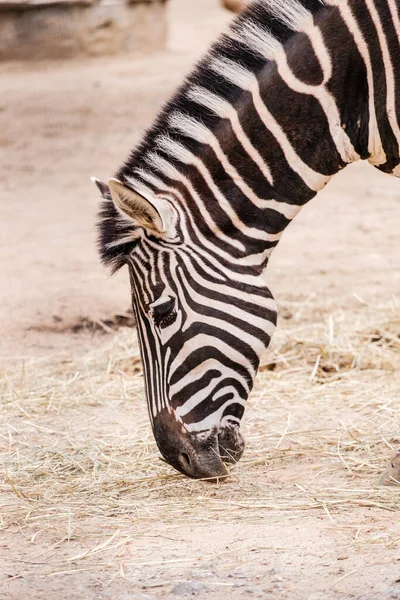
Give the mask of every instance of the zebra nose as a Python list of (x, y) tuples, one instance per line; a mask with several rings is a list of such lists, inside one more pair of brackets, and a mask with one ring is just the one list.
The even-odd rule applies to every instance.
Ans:
[(229, 474), (228, 465), (236, 463), (240, 458), (244, 450), (244, 440), (237, 423), (226, 423), (222, 426), (215, 426), (208, 434), (195, 435), (183, 440), (183, 446), (178, 454), (179, 470), (185, 474), (193, 478), (224, 478)]
[(178, 460), (180, 463), (183, 469), (187, 470), (185, 471), (190, 471), (192, 468), (192, 464), (189, 455), (185, 452), (181, 452), (178, 456)]
[(179, 470), (184, 474), (192, 478), (199, 479), (218, 479), (226, 477), (229, 472), (226, 465), (221, 458), (216, 450), (212, 447), (205, 450), (197, 450), (193, 453), (193, 448), (187, 448), (187, 451), (180, 451), (177, 458), (179, 465), (178, 471)]
[(217, 479), (226, 478), (229, 473), (227, 465), (238, 461), (244, 448), (244, 442), (237, 425), (227, 424), (214, 426), (210, 431), (197, 434), (188, 432), (183, 429), (182, 425), (178, 424), (172, 415), (165, 411), (159, 413), (153, 422), (154, 435), (159, 449), (165, 460), (178, 471), (189, 477), (196, 479)]

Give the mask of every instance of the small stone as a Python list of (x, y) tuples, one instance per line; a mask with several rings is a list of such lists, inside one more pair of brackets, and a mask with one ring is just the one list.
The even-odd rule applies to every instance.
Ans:
[(193, 569), (195, 570), (191, 571), (190, 576), (191, 577), (195, 579), (205, 579), (215, 577), (215, 573), (213, 571), (201, 569)]
[(177, 584), (174, 586), (171, 592), (172, 594), (180, 596), (197, 596), (206, 589), (204, 585), (199, 582), (194, 581), (192, 582), (185, 582)]
[(143, 594), (139, 593), (140, 594), (124, 594), (119, 597), (118, 600), (153, 600), (152, 597), (147, 594)]
[(378, 482), (378, 485), (385, 486), (396, 486), (400, 485), (400, 451), (398, 451), (392, 458)]
[(242, 568), (241, 567), (237, 567), (227, 576), (241, 579), (247, 579), (248, 577), (249, 576), (245, 573), (244, 573)]

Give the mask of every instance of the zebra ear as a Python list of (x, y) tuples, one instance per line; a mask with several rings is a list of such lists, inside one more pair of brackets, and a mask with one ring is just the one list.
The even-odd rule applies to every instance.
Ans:
[(112, 199), (118, 209), (135, 222), (135, 224), (149, 230), (153, 233), (160, 235), (165, 233), (167, 226), (167, 221), (169, 216), (168, 209), (163, 203), (156, 200), (149, 200), (138, 193), (123, 185), (119, 180), (112, 178), (108, 183)]

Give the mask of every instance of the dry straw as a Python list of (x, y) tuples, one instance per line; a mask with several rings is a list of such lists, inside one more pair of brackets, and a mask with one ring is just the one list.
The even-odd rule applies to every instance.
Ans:
[[(283, 317), (271, 350), (267, 354), (247, 409), (244, 431), (248, 443), (245, 455), (227, 483), (194, 482), (179, 475), (161, 461), (149, 428), (135, 332), (127, 327), (107, 337), (97, 349), (82, 357), (57, 356), (27, 361), (3, 373), (1, 387), (1, 436), (3, 475), (1, 486), (1, 528), (14, 531), (38, 551), (25, 568), (51, 577), (70, 572), (108, 570), (115, 575), (121, 574), (120, 559), (135, 532), (168, 531), (183, 522), (197, 524), (215, 522), (256, 523), (269, 518), (273, 523), (316, 513), (333, 523), (361, 507), (397, 511), (400, 488), (379, 487), (375, 484), (400, 441), (400, 320), (397, 300), (380, 307), (351, 299), (341, 309), (311, 300), (287, 302), (282, 310)], [(400, 543), (399, 529), (360, 529), (354, 531), (354, 543), (379, 543), (391, 547)], [(158, 557), (150, 556), (138, 565), (156, 566)], [(81, 552), (68, 552), (72, 540), (81, 542)], [(124, 572), (134, 565), (125, 560)], [(182, 563), (195, 559), (182, 557)]]

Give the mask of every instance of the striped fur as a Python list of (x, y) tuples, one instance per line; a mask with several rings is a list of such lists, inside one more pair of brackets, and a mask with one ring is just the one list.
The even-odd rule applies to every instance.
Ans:
[(191, 476), (205, 475), (196, 461), (210, 444), (226, 460), (236, 460), (243, 449), (237, 430), (263, 354), (273, 334), (277, 315), (274, 301), (263, 276), (270, 254), (288, 225), (304, 205), (342, 168), (361, 157), (385, 172), (399, 175), (400, 32), (399, 3), (395, 0), (258, 0), (234, 21), (230, 29), (214, 45), (171, 100), (117, 175), (120, 181), (143, 196), (166, 203), (175, 216), (172, 230), (163, 235), (155, 235), (119, 212), (109, 196), (105, 198), (100, 219), (100, 249), (103, 260), (115, 270), (128, 263), (131, 276), (133, 300), (142, 355), (150, 417), (160, 451), (173, 466)]

